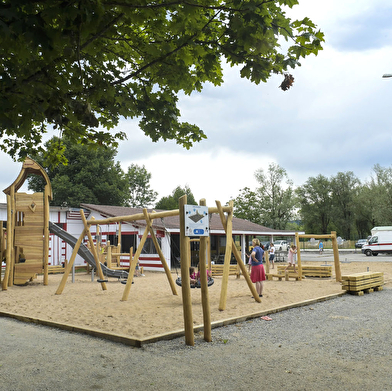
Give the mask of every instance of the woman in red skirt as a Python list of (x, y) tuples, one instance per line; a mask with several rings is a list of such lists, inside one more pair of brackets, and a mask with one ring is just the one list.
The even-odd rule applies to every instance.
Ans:
[(257, 238), (252, 240), (253, 248), (251, 255), (251, 263), (252, 267), (251, 271), (251, 275), (250, 277), (252, 282), (255, 283), (257, 294), (262, 298), (263, 287), (263, 283), (266, 279), (265, 274), (265, 270), (263, 264), (264, 250), (260, 246), (260, 242)]

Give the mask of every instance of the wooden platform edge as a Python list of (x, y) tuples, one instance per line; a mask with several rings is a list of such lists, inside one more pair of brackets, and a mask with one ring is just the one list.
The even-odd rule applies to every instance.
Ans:
[[(170, 340), (181, 337), (185, 335), (185, 330), (181, 329), (144, 338), (140, 338), (130, 337), (118, 334), (108, 333), (99, 330), (89, 329), (78, 326), (55, 322), (8, 312), (0, 311), (0, 317), (10, 318), (27, 323), (33, 323), (48, 327), (60, 329), (66, 331), (73, 332), (107, 340), (125, 345), (139, 348), (144, 345), (157, 342), (163, 340)], [(210, 328), (216, 328), (247, 321), (266, 315), (281, 312), (290, 309), (309, 305), (333, 299), (347, 294), (347, 292), (342, 292), (311, 299), (271, 309), (240, 316), (212, 322)], [(204, 330), (204, 325), (194, 325), (194, 332), (198, 332)]]

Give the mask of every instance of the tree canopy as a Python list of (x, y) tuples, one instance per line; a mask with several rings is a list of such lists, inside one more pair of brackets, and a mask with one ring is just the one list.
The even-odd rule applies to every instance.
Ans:
[(139, 207), (143, 208), (152, 205), (155, 201), (157, 197), (158, 193), (150, 188), (150, 184), (151, 174), (146, 169), (144, 165), (141, 167), (135, 164), (131, 164), (131, 165), (128, 169), (126, 176), (129, 183), (129, 199), (127, 203), (131, 207)]
[(293, 214), (295, 203), (295, 198), (293, 194), (292, 182), (288, 177), (286, 170), (275, 163), (271, 163), (265, 173), (263, 169), (256, 170), (255, 174), (256, 182), (260, 187), (253, 186), (254, 192), (247, 187), (241, 190), (239, 196), (234, 199), (234, 216), (246, 219), (258, 224), (264, 225), (271, 228), (278, 229), (285, 229), (286, 226)]
[[(70, 139), (64, 138), (61, 140), (55, 137), (44, 144), (48, 152), (35, 155), (34, 159), (45, 168), (51, 181), (53, 192), (52, 205), (77, 207), (82, 203), (86, 203), (124, 206), (127, 204), (128, 192), (128, 182), (119, 163), (114, 161), (116, 150), (107, 148), (93, 148), (87, 145), (75, 144)], [(64, 164), (54, 165), (49, 163), (52, 155), (51, 150), (58, 150), (58, 145), (64, 145)], [(42, 191), (43, 181), (41, 177), (31, 176), (29, 179), (29, 189), (35, 191)]]
[[(44, 167), (51, 181), (53, 192), (52, 205), (77, 207), (82, 203), (139, 207), (149, 207), (155, 201), (157, 193), (151, 189), (149, 182), (152, 175), (143, 167), (132, 164), (124, 174), (119, 162), (114, 161), (117, 152), (115, 148), (96, 147), (86, 144), (76, 144), (66, 137), (60, 139), (55, 137), (45, 143), (45, 151), (35, 155), (34, 159)], [(42, 177), (33, 175), (28, 178), (30, 191), (43, 191), (44, 181)], [(59, 149), (64, 152), (62, 164), (53, 163), (53, 157)]]
[[(22, 158), (42, 147), (42, 137), (48, 130), (49, 125), (60, 129), (70, 140), (114, 146), (127, 136), (122, 131), (111, 132), (121, 118), (138, 118), (140, 127), (153, 141), (172, 139), (187, 148), (206, 137), (202, 130), (195, 125), (179, 121), (180, 113), (177, 104), (179, 91), (189, 95), (194, 91), (201, 91), (204, 83), (209, 82), (219, 86), (223, 81), (222, 64), (239, 65), (241, 76), (255, 83), (265, 82), (273, 74), (286, 74), (287, 70), (300, 65), (299, 60), (322, 49), (323, 35), (309, 18), (290, 20), (283, 7), (294, 7), (298, 0), (261, 1), (255, 0), (204, 0), (170, 1), (156, 0), (88, 1), (55, 0), (49, 1), (3, 0), (0, 5), (0, 148), (14, 158)], [(282, 38), (290, 42), (282, 48), (279, 43)]]
[(156, 205), (156, 209), (171, 210), (179, 208), (179, 200), (182, 196), (187, 195), (187, 204), (192, 205), (198, 205), (190, 188), (186, 185), (183, 189), (178, 185), (173, 191), (171, 195), (163, 197), (158, 201)]

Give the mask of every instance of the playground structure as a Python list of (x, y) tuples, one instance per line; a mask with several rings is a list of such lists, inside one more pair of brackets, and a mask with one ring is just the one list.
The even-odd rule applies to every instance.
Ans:
[[(170, 216), (179, 216), (180, 222), (181, 284), (184, 319), (185, 339), (187, 345), (194, 345), (194, 335), (189, 271), (190, 261), (190, 242), (197, 240), (200, 244), (200, 264), (201, 290), (204, 325), (204, 339), (211, 342), (211, 326), (206, 268), (212, 269), (211, 260), (208, 243), (209, 237), (200, 237), (200, 239), (190, 239), (185, 233), (184, 207), (187, 200), (185, 196), (180, 199), (178, 210), (147, 213), (147, 208), (141, 213), (129, 216), (120, 216), (97, 220), (91, 219), (87, 221), (84, 211), (80, 211), (84, 229), (78, 239), (49, 221), (49, 202), (52, 197), (50, 182), (45, 171), (29, 157), (24, 163), (21, 172), (13, 184), (4, 191), (7, 195), (7, 206), (6, 267), (2, 290), (13, 284), (24, 284), (34, 278), (37, 274), (44, 273), (44, 285), (48, 285), (48, 252), (49, 232), (54, 233), (73, 247), (72, 257), (64, 269), (64, 274), (56, 293), (60, 295), (63, 291), (77, 254), (81, 255), (92, 268), (96, 270), (103, 290), (107, 290), (107, 277), (119, 277), (125, 285), (121, 301), (126, 301), (129, 296), (137, 263), (147, 237), (151, 236), (165, 271), (173, 295), (177, 295), (176, 286), (152, 226), (153, 220)], [(222, 275), (222, 281), (219, 305), (219, 310), (223, 311), (226, 307), (228, 282), (229, 275), (236, 274), (238, 278), (243, 275), (256, 302), (260, 301), (232, 236), (233, 202), (223, 208), (218, 200), (215, 207), (208, 208), (208, 214), (218, 213), (226, 235), (224, 265), (215, 265), (215, 271)], [(99, 226), (112, 223), (130, 222), (144, 219), (146, 226), (145, 231), (134, 255), (132, 247), (129, 254), (129, 274), (120, 266), (120, 246), (111, 246), (109, 241), (106, 252), (101, 252), (99, 241), (95, 244), (89, 228), (95, 224), (98, 237)], [(302, 279), (302, 270), (300, 253), (299, 238), (319, 238), (332, 239), (334, 251), (336, 279), (341, 280), (339, 257), (335, 231), (328, 235), (296, 235), (298, 266), (297, 279)], [(42, 176), (46, 183), (44, 193), (26, 194), (17, 192), (29, 174), (37, 174)], [(237, 266), (230, 265), (232, 253), (237, 261)], [(82, 244), (87, 235), (89, 248)], [(267, 256), (267, 272), (269, 276), (269, 265)], [(204, 198), (199, 204), (205, 206)], [(106, 256), (107, 266), (103, 263)]]
[[(137, 263), (147, 237), (150, 234), (162, 263), (173, 295), (177, 295), (176, 285), (152, 227), (153, 220), (170, 216), (180, 216), (180, 240), (182, 293), (185, 331), (185, 340), (188, 345), (194, 344), (189, 268), (190, 264), (190, 238), (185, 236), (184, 209), (187, 199), (184, 195), (179, 201), (179, 209), (167, 211), (149, 213), (144, 208), (143, 213), (127, 216), (112, 217), (98, 220), (93, 219), (87, 220), (82, 210), (80, 211), (84, 226), (83, 232), (74, 244), (74, 249), (56, 293), (58, 295), (62, 294), (77, 254), (82, 244), (84, 238), (87, 234), (90, 247), (96, 266), (102, 290), (107, 290), (106, 280), (99, 259), (99, 255), (96, 250), (90, 230), (91, 225), (97, 226), (118, 222), (130, 222), (140, 220), (145, 220), (146, 228), (136, 251), (130, 262), (129, 272), (121, 301), (127, 301), (130, 292)], [(254, 286), (251, 281), (232, 236), (233, 202), (228, 206), (222, 207), (219, 201), (215, 201), (217, 206), (208, 208), (208, 214), (218, 213), (227, 237), (232, 240), (226, 240), (226, 244), (219, 309), (223, 311), (226, 306), (228, 281), (231, 256), (232, 252), (254, 298), (257, 302), (261, 301), (257, 294)], [(206, 261), (208, 237), (200, 237), (200, 263), (201, 289), (204, 324), (204, 337), (205, 341), (211, 341), (211, 322), (209, 318), (208, 286), (206, 269), (207, 265), (211, 268), (210, 256)], [(199, 204), (205, 206), (204, 198)]]
[[(44, 273), (44, 285), (48, 284), (49, 223), (49, 202), (52, 198), (52, 191), (50, 181), (46, 173), (40, 165), (30, 158), (26, 158), (24, 162), (21, 170), (17, 178), (4, 192), (7, 196), (7, 226), (5, 258), (6, 258), (6, 267), (2, 284), (2, 289), (7, 290), (8, 286), (15, 284), (24, 284), (34, 278), (39, 273)], [(25, 194), (27, 193), (17, 193), (29, 174), (38, 175), (43, 177), (45, 181), (44, 193)]]
[[(48, 279), (49, 269), (48, 265), (49, 249), (49, 232), (58, 236), (72, 247), (76, 245), (76, 238), (49, 221), (49, 202), (52, 198), (52, 191), (50, 181), (44, 169), (31, 158), (26, 158), (17, 179), (3, 192), (7, 195), (7, 224), (6, 235), (4, 228), (0, 237), (0, 247), (2, 258), (5, 254), (6, 266), (2, 283), (2, 289), (4, 290), (13, 285), (23, 285), (36, 278), (38, 274), (44, 273), (44, 285), (48, 285)], [(44, 178), (45, 184), (44, 192), (29, 194), (18, 192), (29, 175), (38, 175)], [(80, 245), (77, 252), (93, 269), (97, 268), (94, 256), (84, 245)], [(102, 264), (103, 272), (107, 277), (128, 278), (128, 273), (120, 268), (112, 269)]]
[[(303, 268), (301, 263), (300, 238), (328, 239), (332, 239), (332, 243), (334, 258), (334, 266), (336, 279), (337, 283), (342, 281), (337, 240), (337, 236), (335, 231), (332, 231), (331, 234), (320, 235), (304, 234), (295, 233), (295, 239), (297, 251), (297, 271), (295, 272), (288, 270), (284, 271), (283, 267), (277, 267), (277, 273), (270, 273), (268, 255), (266, 258), (266, 275), (268, 280), (272, 280), (273, 278), (277, 278), (281, 281), (283, 279), (287, 281), (291, 278), (293, 278), (296, 280), (302, 280), (303, 276)], [(308, 266), (308, 275), (312, 273), (312, 272), (319, 276), (326, 274), (326, 270), (322, 267), (318, 267), (319, 270), (309, 270)]]

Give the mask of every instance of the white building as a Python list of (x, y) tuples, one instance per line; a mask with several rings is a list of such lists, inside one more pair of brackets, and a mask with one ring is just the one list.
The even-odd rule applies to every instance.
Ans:
[[(141, 220), (130, 223), (113, 223), (99, 226), (99, 237), (96, 237), (96, 226), (92, 225), (91, 230), (94, 240), (98, 239), (105, 246), (109, 240), (111, 245), (116, 245), (121, 241), (121, 253), (129, 253), (131, 247), (136, 251), (146, 227), (145, 221)], [(171, 270), (179, 268), (180, 264), (180, 231), (179, 216), (153, 220), (153, 227), (168, 265)], [(273, 241), (278, 238), (282, 238), (294, 241), (295, 231), (274, 230), (242, 219), (233, 217), (232, 233), (237, 247), (241, 249), (242, 257), (245, 261), (245, 253), (249, 251), (249, 243), (253, 237), (264, 238), (265, 241)], [(84, 227), (81, 217), (79, 208), (58, 207), (50, 206), (50, 221), (78, 239)], [(226, 236), (218, 214), (209, 215), (211, 258), (216, 263), (223, 263), (226, 241)], [(143, 209), (137, 208), (85, 204), (80, 204), (87, 219), (93, 218), (100, 220), (112, 217), (127, 216), (142, 213)], [(73, 248), (57, 236), (51, 233), (49, 244), (49, 265), (61, 265), (65, 260), (69, 260), (72, 254)], [(150, 235), (145, 244), (139, 260), (141, 266), (146, 270), (164, 271), (163, 267), (158, 254), (153, 244)], [(192, 265), (198, 265), (198, 243), (191, 243)], [(0, 218), (6, 225), (7, 217), (7, 205), (3, 203), (0, 207)], [(75, 261), (75, 265), (82, 265), (87, 262), (78, 255)], [(121, 264), (125, 266), (129, 264), (129, 257), (123, 256)], [(87, 235), (83, 241), (87, 244)], [(232, 263), (236, 262), (232, 256)]]

